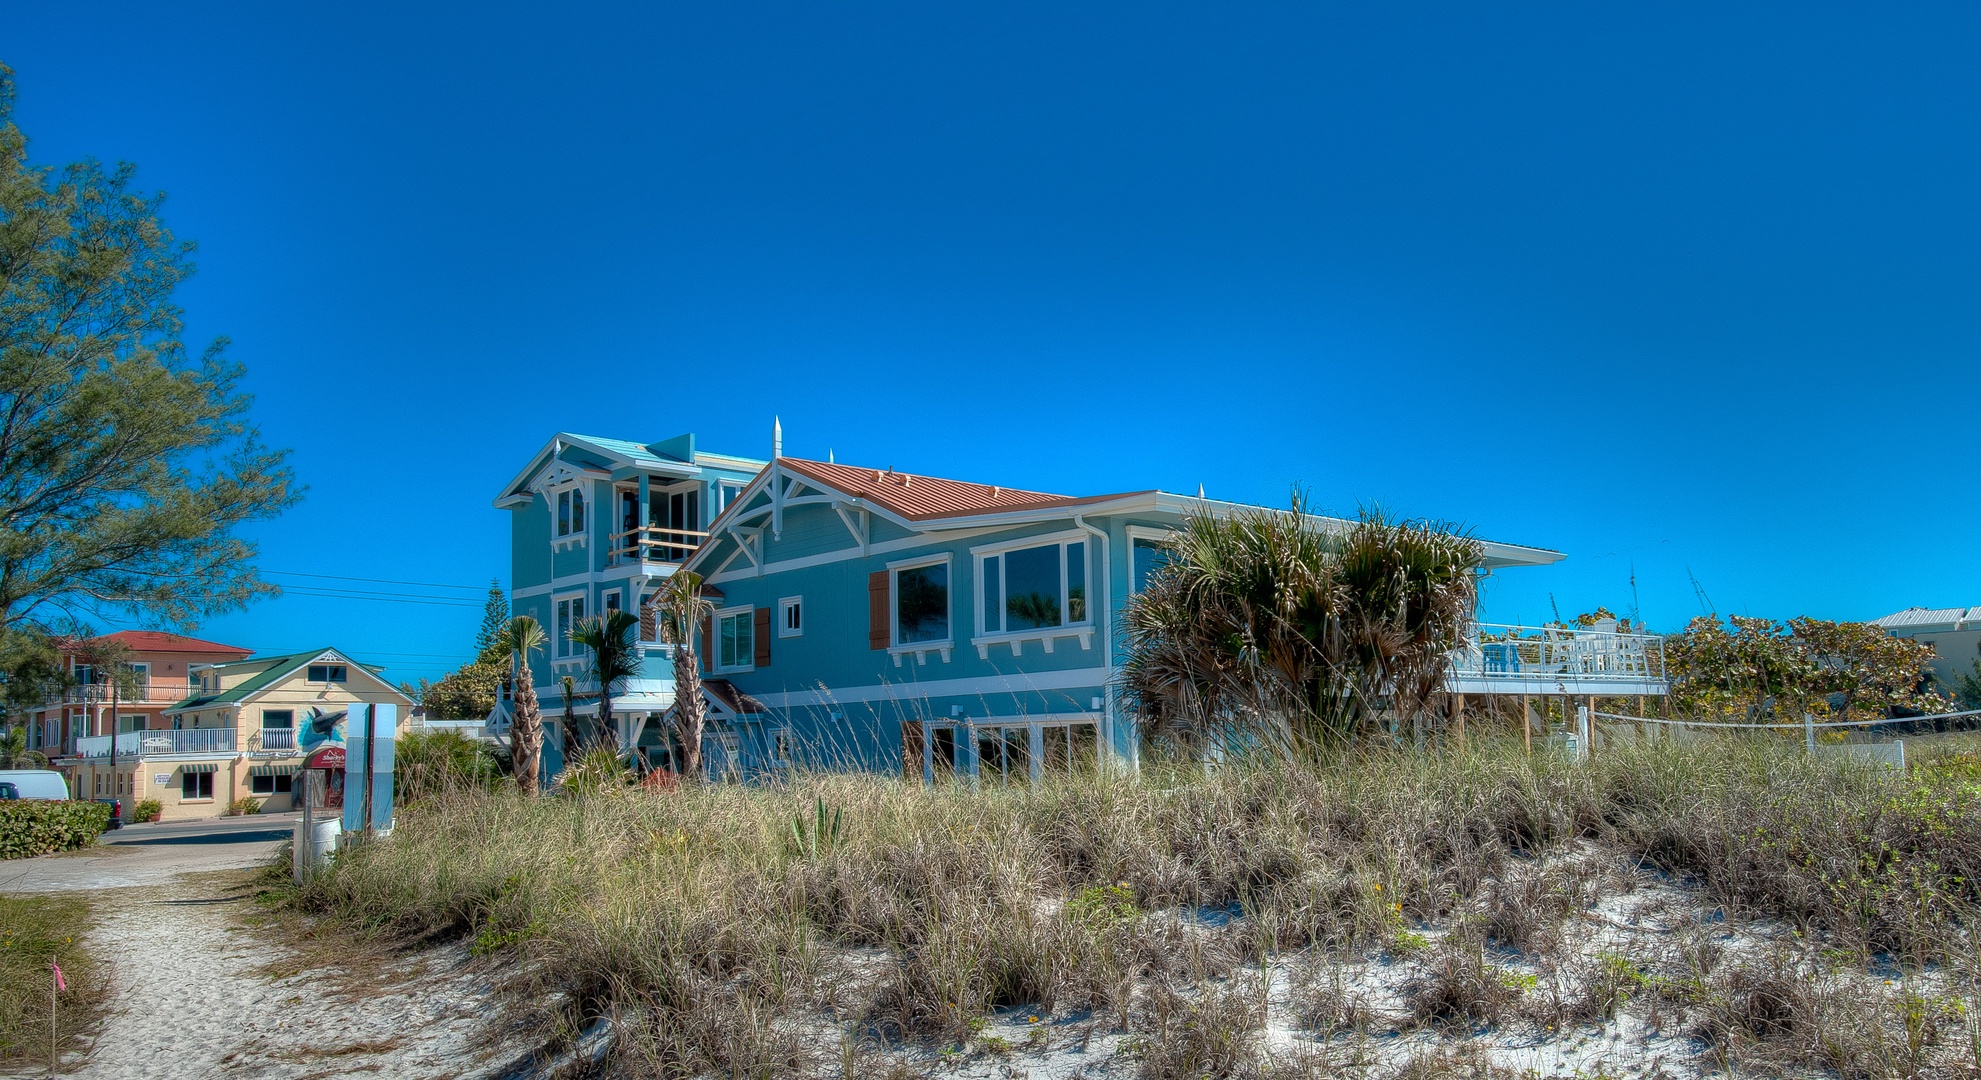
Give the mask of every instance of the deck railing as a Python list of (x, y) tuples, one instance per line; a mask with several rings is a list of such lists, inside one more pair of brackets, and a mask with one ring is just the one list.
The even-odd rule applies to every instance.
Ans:
[[(115, 736), (117, 756), (143, 756), (196, 753), (234, 753), (237, 748), (237, 733), (235, 728), (221, 727), (174, 730), (144, 730), (121, 733)], [(78, 755), (87, 758), (109, 757), (111, 750), (111, 735), (75, 738), (75, 750)]]
[(615, 534), (611, 537), (611, 557), (614, 564), (634, 561), (679, 563), (684, 561), (710, 535), (705, 531), (666, 528), (658, 526), (645, 526)]
[(1618, 632), (1604, 628), (1538, 627), (1483, 623), (1474, 625), (1464, 646), (1452, 654), (1453, 675), (1513, 680), (1554, 677), (1590, 680), (1640, 681), (1665, 679), (1664, 639), (1657, 635)]

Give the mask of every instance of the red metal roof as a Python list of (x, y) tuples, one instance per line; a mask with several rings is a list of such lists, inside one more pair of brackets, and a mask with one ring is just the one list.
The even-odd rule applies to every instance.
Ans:
[(189, 653), (222, 656), (232, 659), (241, 659), (252, 655), (252, 650), (167, 632), (134, 630), (125, 630), (103, 635), (93, 640), (110, 640), (122, 643), (133, 652), (160, 653)]
[(1112, 495), (1079, 498), (948, 479), (784, 457), (777, 460), (784, 469), (815, 479), (845, 494), (869, 500), (907, 519), (916, 520), (1072, 505), (1119, 497)]

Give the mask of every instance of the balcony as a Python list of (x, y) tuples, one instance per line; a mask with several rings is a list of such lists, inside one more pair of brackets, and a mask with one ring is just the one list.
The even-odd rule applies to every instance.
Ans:
[(1659, 635), (1623, 633), (1601, 626), (1593, 628), (1534, 627), (1499, 624), (1474, 624), (1465, 645), (1453, 652), (1446, 686), (1459, 693), (1661, 695), (1666, 692), (1664, 642)]
[[(121, 692), (116, 696), (117, 704), (135, 706), (173, 704), (189, 696), (190, 690), (184, 685), (152, 686), (148, 685), (133, 692)], [(60, 696), (60, 704), (108, 705), (112, 700), (111, 688), (106, 684), (90, 684), (67, 688)]]
[[(145, 730), (121, 733), (116, 736), (116, 752), (119, 757), (143, 757), (185, 754), (235, 753), (237, 748), (237, 733), (235, 727), (174, 730)], [(108, 758), (111, 752), (111, 736), (78, 737), (74, 741), (76, 755), (86, 758)]]
[(615, 534), (611, 539), (610, 561), (613, 566), (635, 562), (682, 563), (710, 535), (704, 531), (666, 528), (658, 526), (646, 526)]
[(265, 727), (250, 735), (248, 751), (292, 751), (296, 749), (296, 730), (292, 727)]

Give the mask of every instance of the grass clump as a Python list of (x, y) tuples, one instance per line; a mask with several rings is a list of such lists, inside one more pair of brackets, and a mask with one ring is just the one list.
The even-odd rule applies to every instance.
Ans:
[(103, 997), (98, 961), (81, 943), (95, 917), (88, 900), (78, 895), (42, 896), (0, 896), (0, 1067), (47, 1066), (51, 1051), (50, 1002), (54, 964), (61, 965), (68, 990), (55, 995), (54, 1041), (60, 1055), (76, 1049), (97, 1025)]

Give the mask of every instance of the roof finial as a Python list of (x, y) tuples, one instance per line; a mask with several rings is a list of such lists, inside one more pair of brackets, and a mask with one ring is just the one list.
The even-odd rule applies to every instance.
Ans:
[(1200, 481), (1199, 490), (1196, 496), (1200, 499), (1206, 498), (1204, 486)]
[(828, 453), (828, 464), (835, 463), (834, 452), (829, 446)]
[(783, 436), (780, 417), (774, 417), (772, 441), (772, 451), (771, 455), (773, 459), (780, 458), (782, 454), (782, 446)]

